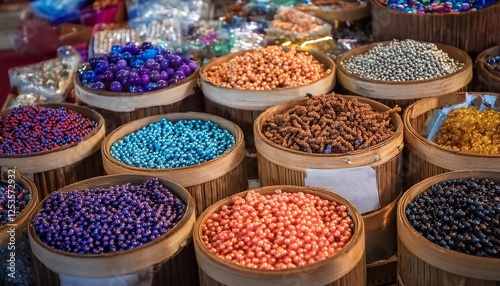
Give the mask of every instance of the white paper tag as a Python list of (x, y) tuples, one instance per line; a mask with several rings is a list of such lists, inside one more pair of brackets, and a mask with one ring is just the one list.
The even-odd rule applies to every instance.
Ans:
[(380, 208), (380, 206), (376, 176), (376, 171), (371, 167), (356, 167), (354, 168), (330, 169), (306, 169), (305, 185), (325, 188), (341, 196), (346, 199), (354, 205), (360, 213), (366, 213)]

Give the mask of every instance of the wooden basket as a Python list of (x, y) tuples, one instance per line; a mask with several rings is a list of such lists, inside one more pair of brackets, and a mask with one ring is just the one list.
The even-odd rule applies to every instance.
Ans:
[(494, 179), (497, 183), (500, 179), (500, 172), (478, 171), (458, 171), (438, 175), (427, 179), (416, 184), (405, 193), (401, 199), (397, 212), (398, 236), (398, 279), (401, 285), (411, 286), (471, 285), (498, 285), (500, 281), (499, 271), (500, 267), (500, 259), (481, 257), (469, 255), (446, 249), (431, 242), (417, 232), (408, 221), (405, 212), (407, 206), (414, 198), (434, 184), (450, 179), (464, 179), (472, 177), (479, 179), (484, 178)]
[(79, 76), (75, 76), (74, 81), (75, 91), (77, 102), (86, 105), (102, 114), (106, 121), (106, 129), (108, 133), (120, 126), (131, 121), (155, 115), (177, 112), (192, 111), (203, 111), (202, 94), (196, 90), (199, 72), (199, 68), (177, 85), (170, 86), (166, 88), (154, 91), (141, 93), (116, 92), (97, 90), (86, 87), (82, 83)]
[(242, 128), (245, 138), (245, 142), (248, 148), (254, 147), (253, 121), (267, 108), (293, 100), (305, 97), (308, 92), (315, 95), (331, 92), (335, 85), (335, 63), (331, 58), (319, 52), (309, 51), (314, 58), (324, 65), (326, 70), (330, 70), (325, 77), (311, 84), (303, 86), (260, 91), (236, 89), (221, 87), (215, 85), (207, 80), (204, 75), (204, 71), (209, 69), (213, 66), (222, 64), (237, 56), (240, 56), (250, 51), (244, 51), (230, 54), (218, 58), (210, 62), (201, 69), (200, 75), (201, 87), (204, 95), (205, 111), (222, 117), (232, 121)]
[[(405, 177), (405, 188), (409, 188), (416, 183), (428, 178), (448, 171), (465, 170), (478, 170), (495, 171), (499, 170), (500, 162), (500, 155), (486, 155), (464, 152), (455, 151), (441, 146), (426, 139), (423, 135), (427, 119), (432, 116), (435, 110), (442, 107), (455, 104), (460, 103), (465, 101), (465, 93), (457, 93), (433, 98), (422, 99), (409, 106), (403, 114), (405, 141), (407, 153), (405, 154), (408, 167), (408, 173)], [(500, 94), (471, 92), (472, 95), (491, 94), (500, 97)]]
[(482, 85), (484, 91), (500, 92), (500, 75), (493, 72), (488, 68), (487, 59), (500, 55), (500, 46), (498, 45), (493, 47), (492, 47), (481, 52), (476, 59), (475, 64), (477, 71), (477, 77), (479, 81)]
[[(245, 145), (241, 129), (236, 124), (214, 115), (203, 113), (189, 112), (187, 113), (174, 113), (149, 117), (137, 120), (121, 126), (106, 137), (103, 142), (102, 153), (104, 168), (107, 174), (138, 174), (147, 175), (174, 181), (180, 184), (187, 189), (194, 198), (197, 214), (201, 214), (207, 207), (219, 200), (247, 189), (247, 183), (245, 161)], [(123, 163), (111, 156), (110, 149), (113, 144), (127, 135), (136, 131), (152, 123), (157, 122), (163, 118), (170, 121), (187, 120), (209, 120), (217, 124), (222, 128), (228, 130), (236, 139), (235, 144), (231, 149), (219, 157), (207, 162), (192, 166), (186, 167), (166, 169), (151, 169), (134, 167)]]
[[(363, 215), (366, 227), (367, 242), (366, 251), (368, 264), (378, 260), (384, 259), (393, 254), (396, 248), (395, 213), (396, 202), (402, 191), (403, 139), (403, 124), (399, 115), (393, 113), (390, 118), (396, 127), (396, 132), (390, 139), (375, 146), (345, 154), (313, 154), (289, 149), (278, 145), (265, 138), (261, 131), (263, 126), (268, 119), (274, 115), (279, 114), (298, 104), (305, 104), (307, 99), (294, 101), (268, 109), (255, 120), (254, 129), (258, 163), (259, 178), (261, 186), (278, 185), (283, 184), (301, 186), (305, 185), (306, 169), (339, 169), (371, 166), (376, 172), (380, 209)], [(356, 96), (341, 96), (350, 99), (357, 99), (361, 102), (370, 104), (374, 110), (382, 111), (389, 110), (387, 106), (372, 100)]]
[[(225, 205), (231, 204), (232, 198), (227, 198), (216, 203), (206, 210), (196, 221), (193, 234), (196, 256), (200, 270), (200, 285), (207, 286), (219, 286), (226, 285), (230, 286), (281, 285), (308, 285), (313, 286), (318, 285), (345, 286), (366, 285), (365, 252), (364, 224), (359, 213), (352, 204), (338, 195), (320, 188), (291, 186), (280, 185), (282, 186), (270, 186), (253, 190), (261, 194), (272, 194), (277, 188), (285, 192), (302, 192), (311, 194), (346, 205), (350, 213), (355, 226), (351, 239), (347, 246), (334, 255), (322, 261), (294, 269), (280, 270), (269, 270), (253, 269), (237, 265), (219, 258), (210, 252), (203, 244), (201, 227), (211, 215)], [(233, 196), (245, 197), (248, 192), (243, 192)]]
[[(403, 110), (418, 99), (460, 91), (465, 89), (468, 84), (472, 79), (472, 73), (473, 67), (471, 58), (464, 52), (456, 48), (449, 46), (437, 44), (438, 48), (449, 54), (449, 56), (465, 64), (464, 67), (455, 73), (433, 79), (417, 81), (397, 82), (374, 80), (365, 79), (350, 73), (340, 65), (340, 62), (355, 55), (363, 54), (375, 46), (380, 43), (373, 43), (359, 47), (347, 52), (337, 59), (337, 74), (338, 80), (347, 93), (361, 95), (381, 102), (391, 107), (396, 105), (400, 106)], [(385, 45), (391, 42), (381, 42)]]
[(384, 6), (377, 0), (371, 0), (371, 6), (373, 38), (374, 41), (385, 41), (395, 39), (405, 39), (410, 38), (416, 40), (444, 44), (452, 46), (464, 51), (474, 58), (480, 52), (486, 48), (496, 45), (500, 42), (500, 35), (498, 32), (500, 25), (498, 19), (500, 12), (500, 2), (497, 2), (477, 11), (470, 11), (457, 13), (439, 14), (414, 14), (406, 13), (391, 9)]
[[(60, 285), (58, 273), (76, 277), (97, 278), (112, 277), (116, 275), (124, 275), (142, 272), (153, 274), (153, 281), (159, 275), (175, 277), (179, 277), (179, 281), (188, 279), (190, 283), (175, 283), (170, 285), (183, 285), (190, 286), (197, 281), (191, 273), (197, 270), (193, 255), (190, 262), (178, 260), (178, 256), (186, 260), (186, 256), (182, 255), (184, 247), (192, 240), (192, 232), (195, 221), (195, 212), (194, 201), (185, 188), (171, 181), (160, 179), (162, 184), (181, 198), (187, 205), (186, 211), (183, 217), (173, 228), (154, 240), (144, 245), (124, 251), (101, 254), (89, 254), (83, 255), (57, 250), (47, 246), (38, 238), (33, 225), (35, 217), (43, 208), (46, 199), (41, 202), (30, 217), (28, 229), (31, 247), (34, 255), (37, 259), (36, 270), (38, 275), (39, 285)], [(139, 184), (153, 178), (152, 176), (132, 175), (115, 175), (111, 176), (102, 176), (82, 181), (60, 189), (61, 193), (76, 190), (81, 191), (91, 188), (107, 188), (128, 183)], [(163, 263), (170, 263), (172, 259), (177, 262), (177, 267), (164, 268)], [(158, 285), (165, 285), (165, 281), (157, 281)], [(190, 266), (190, 269), (182, 268), (186, 265)]]
[(337, 21), (343, 22), (360, 20), (366, 18), (370, 17), (370, 2), (364, 2), (357, 6), (352, 8), (344, 9), (336, 9), (328, 10), (324, 9), (320, 6), (311, 5), (303, 4), (298, 4), (294, 7), (304, 12), (312, 13), (312, 14), (328, 23), (332, 24), (336, 24)]
[[(74, 111), (98, 123), (96, 128), (80, 142), (67, 145), (53, 150), (31, 154), (11, 155), (0, 156), (0, 166), (16, 168), (21, 172), (34, 181), (42, 199), (52, 192), (67, 185), (89, 178), (102, 175), (103, 171), (100, 149), (105, 133), (104, 119), (100, 114), (88, 108), (71, 104), (44, 104), (40, 106), (56, 108), (63, 107)], [(12, 110), (7, 110), (0, 113), (0, 117), (3, 117)]]
[[(14, 181), (26, 190), (28, 190), (31, 196), (30, 200), (26, 206), (22, 211), (15, 219), (12, 223), (8, 223), (0, 227), (0, 249), (3, 249), (7, 247), (10, 241), (11, 237), (10, 233), (8, 231), (15, 227), (15, 238), (14, 242), (19, 240), (21, 236), (25, 234), (25, 231), (29, 216), (33, 211), (39, 202), (39, 197), (37, 188), (35, 184), (31, 180), (24, 176), (19, 174), (16, 171)], [(8, 197), (6, 192), (4, 192), (5, 198), (5, 203), (7, 203)], [(7, 173), (7, 175), (7, 181), (9, 178)]]

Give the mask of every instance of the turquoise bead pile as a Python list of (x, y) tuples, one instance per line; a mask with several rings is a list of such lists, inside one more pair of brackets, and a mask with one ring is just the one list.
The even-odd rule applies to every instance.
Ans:
[(496, 2), (498, 0), (379, 0), (381, 4), (389, 8), (408, 13), (416, 13), (420, 14), (431, 13), (440, 13), (438, 14), (472, 11), (481, 9)]
[(112, 144), (110, 152), (115, 159), (125, 164), (136, 167), (152, 169), (163, 169), (185, 167), (196, 165), (208, 161), (212, 160), (220, 156), (230, 149), (235, 143), (235, 138), (230, 132), (219, 127), (219, 125), (210, 121), (194, 120), (180, 120), (176, 122), (172, 122), (163, 118), (158, 122), (150, 124)]

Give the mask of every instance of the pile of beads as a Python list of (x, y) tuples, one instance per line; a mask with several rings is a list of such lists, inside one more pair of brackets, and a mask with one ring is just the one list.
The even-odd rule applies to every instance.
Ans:
[(346, 206), (309, 194), (284, 192), (277, 190), (274, 194), (264, 195), (251, 190), (245, 198), (237, 197), (232, 198), (232, 205), (223, 205), (221, 210), (211, 215), (202, 227), (202, 241), (209, 251), (221, 258), (241, 266), (263, 269), (287, 269), (299, 267), (323, 260), (333, 255), (347, 245), (352, 235), (354, 224), (348, 213)]
[(459, 151), (493, 155), (500, 155), (500, 124), (500, 111), (489, 109), (481, 111), (473, 107), (453, 109), (444, 120), (434, 141), (438, 144), (444, 147)]
[(301, 33), (313, 31), (319, 27), (316, 19), (311, 15), (300, 11), (295, 9), (279, 9), (274, 19), (271, 23), (270, 28), (278, 29), (285, 31)]
[(500, 72), (500, 55), (498, 55), (494, 57), (489, 59), (487, 62), (491, 69), (497, 72)]
[(319, 63), (313, 56), (308, 53), (297, 52), (294, 48), (287, 50), (278, 46), (269, 46), (267, 47), (251, 51), (240, 56), (236, 56), (227, 62), (220, 65), (215, 65), (204, 71), (204, 76), (209, 82), (222, 87), (250, 90), (269, 90), (307, 85), (317, 81), (331, 71), (325, 71), (323, 64)]
[(380, 3), (385, 6), (392, 9), (408, 13), (416, 13), (420, 14), (431, 13), (438, 13), (442, 14), (456, 12), (460, 12), (473, 11), (481, 9), (496, 2), (496, 0), (379, 0)]
[[(0, 182), (0, 227), (8, 223), (13, 223), (13, 219), (19, 215), (25, 208), (29, 202), (31, 198), (30, 192), (18, 184), (14, 184), (13, 187), (8, 187), (12, 185), (10, 185)], [(11, 206), (8, 204), (8, 200), (12, 200), (11, 199), (15, 201), (15, 213), (12, 217), (12, 213), (9, 213), (9, 210), (11, 210)]]
[(111, 155), (117, 160), (128, 165), (144, 168), (155, 169), (175, 168), (191, 166), (215, 159), (220, 156), (234, 146), (235, 140), (234, 136), (228, 131), (219, 127), (219, 125), (210, 121), (194, 120), (180, 120), (176, 122), (172, 122), (164, 118), (157, 122), (146, 126), (134, 133), (128, 135), (113, 144), (110, 151)]
[(456, 72), (462, 68), (464, 64), (452, 58), (445, 52), (440, 49), (433, 43), (423, 43), (408, 39), (403, 41), (395, 40), (386, 45), (379, 43), (365, 53), (352, 56), (344, 60), (339, 64), (348, 72), (365, 79), (385, 81), (407, 81), (431, 79), (447, 75)]
[(53, 248), (68, 252), (83, 254), (97, 254), (121, 251), (137, 247), (152, 241), (165, 233), (181, 220), (186, 210), (186, 204), (173, 193), (164, 187), (158, 179), (152, 179), (138, 185), (127, 184), (114, 186), (107, 189), (87, 189), (83, 191), (59, 192), (53, 192), (47, 199), (41, 212), (37, 214), (34, 220), (34, 226), (36, 233), (43, 243)]
[(344, 153), (373, 146), (388, 139), (394, 134), (395, 128), (389, 117), (391, 113), (400, 111), (399, 107), (380, 112), (373, 110), (369, 104), (360, 102), (356, 99), (349, 100), (332, 94), (313, 97), (307, 100), (306, 105), (297, 105), (282, 113), (269, 118), (263, 126), (262, 132), (266, 138), (279, 145), (294, 150), (298, 150), (310, 153)]
[(115, 92), (138, 92), (138, 93), (166, 88), (183, 80), (194, 72), (198, 67), (197, 63), (188, 56), (182, 56), (181, 53), (166, 50), (159, 46), (154, 46), (149, 42), (144, 42), (139, 46), (129, 42), (125, 46), (113, 45), (109, 54), (96, 57), (90, 58), (88, 63), (83, 64), (83, 68), (80, 69), (81, 82), (92, 89), (107, 90)]
[(10, 113), (0, 119), (0, 155), (11, 155), (28, 154), (52, 150), (63, 146), (81, 141), (96, 128), (97, 123), (72, 110), (63, 107), (57, 108), (38, 106), (22, 106), (13, 108)]
[(492, 180), (470, 178), (447, 180), (433, 185), (429, 189), (415, 197), (414, 201), (407, 206), (406, 216), (413, 228), (430, 241), (445, 248), (464, 253), (479, 256), (500, 258), (500, 237), (498, 231), (500, 227), (499, 219), (500, 215), (500, 185)]

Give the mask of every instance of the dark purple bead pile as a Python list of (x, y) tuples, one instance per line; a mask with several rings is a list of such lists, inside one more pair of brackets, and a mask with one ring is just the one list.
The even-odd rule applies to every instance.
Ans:
[(59, 192), (53, 192), (46, 200), (42, 211), (36, 215), (34, 222), (35, 230), (38, 236), (46, 245), (59, 250), (81, 254), (98, 254), (122, 251), (140, 246), (147, 243), (164, 234), (185, 216), (186, 204), (174, 194), (164, 187), (158, 179), (152, 179), (138, 185), (127, 184), (115, 186), (105, 189), (88, 189), (83, 191)]
[(128, 42), (125, 46), (113, 45), (109, 54), (91, 58), (82, 67), (79, 72), (82, 83), (92, 89), (105, 90), (116, 92), (128, 92), (139, 93), (162, 89), (179, 82), (183, 80), (197, 70), (198, 66), (196, 62), (188, 56), (183, 56), (181, 52), (176, 52), (164, 49), (160, 46), (154, 46), (149, 42), (145, 42), (140, 45), (136, 45)]
[(63, 107), (57, 108), (38, 106), (22, 106), (15, 108), (3, 118), (0, 118), (0, 155), (11, 155), (28, 154), (50, 150), (73, 143), (82, 141), (84, 137), (91, 133), (97, 125), (97, 123), (72, 110)]
[(15, 217), (19, 216), (19, 215), (25, 208), (29, 202), (31, 198), (30, 192), (18, 184), (14, 184), (12, 188), (9, 191), (9, 185), (4, 183), (0, 182), (0, 227), (8, 223), (16, 223), (11, 221), (11, 217), (9, 213), (9, 205), (8, 201), (14, 198), (15, 204)]
[(500, 258), (500, 185), (492, 180), (470, 178), (465, 180), (459, 179), (447, 180), (434, 185), (424, 192), (415, 197), (414, 201), (407, 206), (406, 215), (413, 228), (430, 241), (447, 249), (475, 256)]

